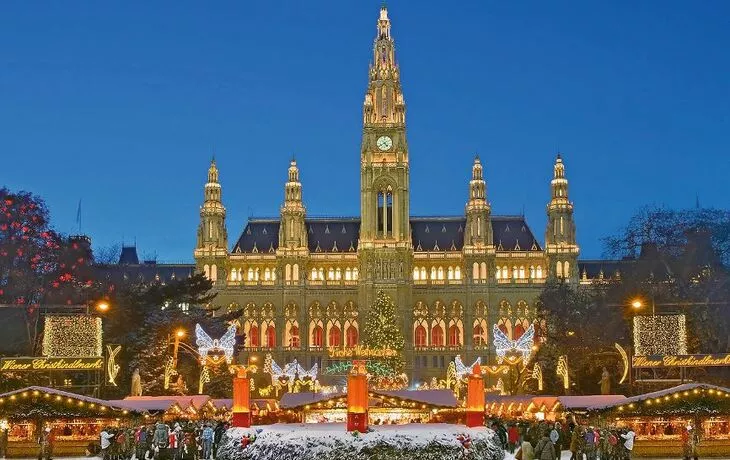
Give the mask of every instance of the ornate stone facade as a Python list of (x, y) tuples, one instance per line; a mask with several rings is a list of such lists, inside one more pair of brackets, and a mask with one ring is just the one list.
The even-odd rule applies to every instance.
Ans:
[(518, 338), (534, 320), (534, 303), (548, 277), (558, 277), (572, 283), (579, 283), (578, 248), (564, 164), (559, 155), (554, 165), (544, 250), (522, 216), (493, 216), (491, 212), (483, 167), (478, 157), (474, 161), (464, 217), (414, 217), (409, 214), (409, 153), (405, 120), (406, 108), (387, 9), (383, 7), (378, 18), (368, 85), (363, 106), (363, 132), (361, 148), (361, 216), (348, 218), (307, 218), (297, 162), (291, 160), (279, 219), (250, 219), (230, 252), (225, 229), (225, 214), (216, 164), (210, 163), (195, 254), (196, 267), (214, 280), (218, 303), (229, 309), (243, 309), (241, 327), (248, 337), (247, 346), (252, 353), (271, 353), (279, 362), (296, 359), (307, 367), (316, 362), (328, 366), (327, 348), (353, 346), (359, 343), (360, 320), (380, 289), (390, 294), (401, 310), (406, 341), (407, 372), (412, 381), (421, 382), (444, 376), (446, 366), (458, 353), (466, 363), (481, 355), (483, 362), (494, 363), (495, 357), (491, 341), (493, 325), (498, 325), (509, 337)]

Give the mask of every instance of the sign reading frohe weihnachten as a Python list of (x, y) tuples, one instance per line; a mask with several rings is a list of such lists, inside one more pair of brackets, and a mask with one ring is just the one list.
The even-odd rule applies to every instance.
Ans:
[(329, 358), (384, 358), (396, 356), (397, 352), (391, 349), (372, 349), (368, 347), (359, 345), (354, 347), (336, 348), (328, 348)]
[(41, 357), (15, 357), (0, 359), (0, 371), (5, 372), (39, 371), (50, 370), (80, 371), (99, 370), (103, 370), (103, 358), (91, 357), (78, 358), (68, 357), (61, 358)]
[(693, 367), (716, 366), (730, 366), (730, 354), (699, 354), (697, 355), (663, 355), (641, 356), (634, 356), (632, 359), (632, 366), (635, 368), (650, 368), (673, 367)]

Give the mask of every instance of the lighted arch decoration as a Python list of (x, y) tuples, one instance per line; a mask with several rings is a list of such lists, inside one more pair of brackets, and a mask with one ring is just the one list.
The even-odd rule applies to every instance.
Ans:
[(526, 365), (532, 352), (534, 333), (535, 333), (534, 326), (532, 324), (518, 340), (512, 340), (495, 324), (493, 328), (494, 342), (498, 363), (501, 364), (508, 352), (515, 351), (522, 355), (522, 361), (523, 365)]
[(236, 340), (236, 335), (237, 329), (235, 325), (231, 325), (225, 333), (220, 339), (212, 339), (203, 329), (200, 324), (196, 324), (195, 330), (196, 336), (196, 343), (201, 360), (204, 365), (207, 362), (211, 351), (220, 351), (224, 353), (225, 359), (228, 364), (232, 363)]

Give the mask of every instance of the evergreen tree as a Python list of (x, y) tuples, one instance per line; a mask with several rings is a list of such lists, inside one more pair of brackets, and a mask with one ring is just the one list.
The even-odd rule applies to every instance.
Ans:
[(391, 297), (386, 294), (382, 291), (379, 291), (375, 302), (370, 308), (367, 315), (363, 331), (363, 337), (362, 344), (372, 349), (388, 349), (397, 351), (396, 356), (382, 359), (382, 362), (392, 370), (394, 374), (398, 374), (402, 372), (404, 366), (403, 351), (405, 340), (401, 329), (399, 326), (399, 319), (397, 315), (397, 308)]

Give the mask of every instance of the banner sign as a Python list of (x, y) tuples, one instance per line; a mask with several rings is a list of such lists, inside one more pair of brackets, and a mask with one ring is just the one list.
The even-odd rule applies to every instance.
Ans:
[(0, 372), (14, 372), (37, 371), (55, 370), (74, 371), (95, 371), (104, 369), (104, 360), (100, 357), (62, 358), (40, 357), (15, 357), (0, 359)]
[(390, 349), (371, 349), (365, 346), (354, 346), (356, 347), (338, 348), (328, 348), (329, 358), (382, 358), (393, 357), (397, 355), (397, 351)]
[(694, 367), (717, 366), (730, 366), (730, 354), (699, 354), (695, 355), (667, 355), (635, 356), (632, 357), (632, 367), (637, 368), (655, 368), (678, 367)]

